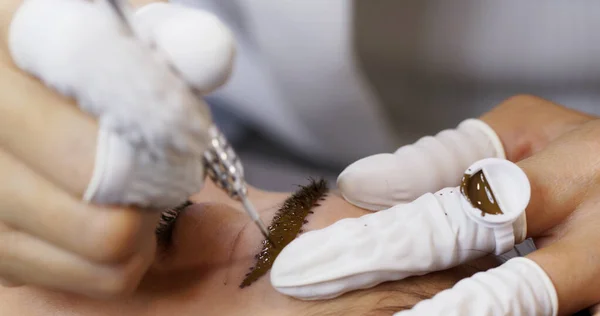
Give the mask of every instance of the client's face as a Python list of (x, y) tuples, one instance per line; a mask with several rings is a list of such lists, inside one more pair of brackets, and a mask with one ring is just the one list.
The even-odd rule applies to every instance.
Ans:
[[(245, 276), (256, 263), (255, 255), (263, 248), (263, 237), (238, 204), (232, 201), (212, 185), (208, 185), (201, 193), (192, 199), (196, 204), (189, 207), (180, 215), (173, 227), (171, 241), (158, 253), (155, 265), (146, 276), (139, 289), (133, 296), (114, 301), (98, 301), (68, 294), (61, 294), (33, 288), (0, 289), (0, 315), (82, 315), (89, 316), (150, 315), (154, 316), (169, 315), (321, 315), (326, 312), (330, 315), (389, 315), (401, 308), (410, 306), (423, 299), (451, 286), (459, 280), (479, 270), (473, 266), (464, 266), (443, 272), (380, 285), (372, 289), (351, 293), (330, 301), (308, 302), (300, 301), (281, 295), (270, 286), (268, 273), (247, 287), (239, 288)], [(319, 205), (314, 207), (301, 228), (305, 231), (322, 228), (346, 217), (357, 217), (368, 213), (347, 203), (335, 194), (329, 194)], [(249, 195), (267, 226), (289, 196), (287, 194), (250, 190)], [(477, 262), (480, 269), (490, 268), (495, 262)]]

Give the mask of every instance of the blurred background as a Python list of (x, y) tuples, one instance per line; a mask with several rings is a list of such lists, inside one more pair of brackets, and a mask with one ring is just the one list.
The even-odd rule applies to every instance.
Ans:
[(254, 186), (270, 191), (287, 192), (295, 191), (298, 185), (305, 185), (309, 178), (317, 179), (322, 178), (326, 179), (331, 187), (335, 187), (335, 182), (338, 174), (343, 170), (344, 166), (340, 165), (323, 165), (298, 155), (284, 145), (277, 142), (257, 129), (247, 125), (234, 114), (221, 107), (216, 106), (213, 111), (217, 124), (232, 142), (244, 165), (247, 181)]
[(333, 184), (338, 173), (353, 161), (375, 153), (388, 152), (446, 128), (453, 128), (464, 119), (481, 115), (506, 98), (518, 94), (533, 94), (585, 112), (600, 114), (600, 31), (600, 1), (438, 0), (329, 0), (279, 1), (257, 0), (179, 0), (186, 4), (212, 11), (231, 27), (239, 45), (233, 74), (227, 85), (208, 97), (217, 121), (243, 158), (249, 183), (264, 189), (280, 191), (293, 190), (297, 184), (306, 183), (306, 178), (323, 176)]

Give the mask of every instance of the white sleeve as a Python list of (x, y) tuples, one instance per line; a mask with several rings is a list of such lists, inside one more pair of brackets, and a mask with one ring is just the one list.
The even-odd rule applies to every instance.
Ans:
[(527, 315), (556, 316), (558, 311), (558, 300), (556, 291), (552, 282), (543, 269), (532, 260), (525, 258), (514, 258), (497, 268), (492, 269), (485, 272), (481, 272), (459, 282), (452, 288), (439, 293), (431, 299), (420, 302), (410, 310), (396, 313), (395, 316), (427, 315), (432, 316), (462, 316), (466, 315), (489, 316)]

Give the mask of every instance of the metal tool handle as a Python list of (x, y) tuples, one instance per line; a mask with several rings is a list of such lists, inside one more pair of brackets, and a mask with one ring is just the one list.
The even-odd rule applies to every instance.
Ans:
[(223, 134), (219, 131), (217, 127), (212, 126), (209, 131), (211, 141), (209, 146), (203, 156), (204, 164), (207, 176), (218, 186), (222, 189), (232, 198), (237, 200), (241, 199), (240, 194), (246, 195), (247, 190), (244, 178), (244, 172), (243, 167), (239, 158)]

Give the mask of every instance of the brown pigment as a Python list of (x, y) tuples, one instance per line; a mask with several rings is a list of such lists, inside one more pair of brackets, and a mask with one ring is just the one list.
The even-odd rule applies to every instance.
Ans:
[(306, 186), (301, 186), (300, 190), (295, 193), (284, 202), (282, 206), (277, 212), (268, 228), (269, 232), (269, 236), (272, 241), (272, 244), (266, 240), (262, 240), (262, 250), (255, 256), (256, 262), (254, 267), (250, 268), (250, 272), (246, 274), (245, 278), (239, 287), (242, 288), (249, 286), (269, 271), (277, 257), (283, 248), (296, 238), (301, 231), (304, 224), (307, 223), (306, 218), (308, 215), (313, 213), (312, 208), (319, 205), (318, 202), (324, 199), (328, 190), (327, 184), (325, 180), (316, 181), (312, 180), (310, 184)]
[(462, 179), (460, 188), (461, 192), (473, 207), (477, 208), (482, 211), (482, 216), (485, 216), (486, 213), (494, 215), (503, 214), (500, 208), (485, 176), (481, 170), (472, 175), (465, 174)]

